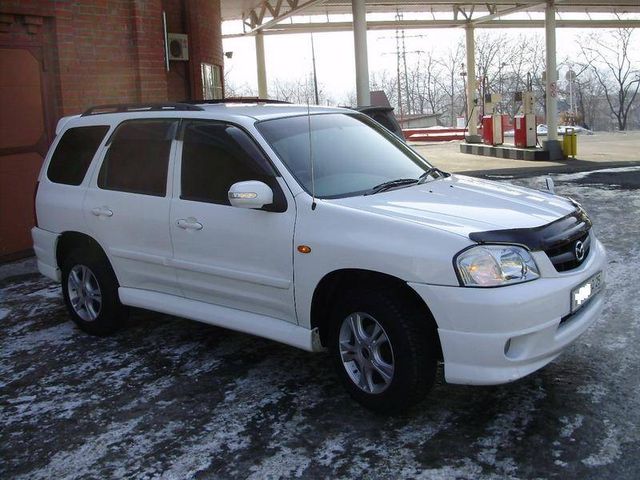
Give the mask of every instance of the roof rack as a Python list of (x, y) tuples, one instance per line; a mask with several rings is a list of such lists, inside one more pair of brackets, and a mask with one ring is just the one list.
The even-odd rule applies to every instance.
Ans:
[(230, 97), (221, 99), (197, 100), (184, 100), (180, 103), (189, 104), (213, 104), (236, 103), (262, 103), (285, 104), (291, 104), (291, 102), (281, 100), (271, 99), (267, 99), (256, 97)]
[(133, 112), (160, 111), (203, 111), (204, 109), (195, 105), (183, 103), (133, 103), (129, 104), (112, 104), (100, 105), (92, 107), (83, 112), (82, 116), (87, 116), (112, 113)]

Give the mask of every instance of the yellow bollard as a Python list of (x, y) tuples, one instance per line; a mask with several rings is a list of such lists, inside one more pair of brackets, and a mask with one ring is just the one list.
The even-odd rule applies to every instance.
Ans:
[(570, 156), (575, 159), (577, 152), (577, 135), (574, 128), (566, 128), (563, 137), (563, 143), (562, 147), (565, 158)]

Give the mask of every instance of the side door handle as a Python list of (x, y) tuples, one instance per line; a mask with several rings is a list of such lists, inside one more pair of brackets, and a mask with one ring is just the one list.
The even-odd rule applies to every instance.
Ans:
[(197, 219), (190, 217), (186, 219), (181, 219), (177, 220), (176, 225), (180, 228), (186, 230), (203, 230), (203, 225), (197, 221)]
[(113, 211), (106, 206), (101, 206), (103, 207), (96, 207), (91, 210), (91, 213), (96, 216), (112, 217), (113, 215)]

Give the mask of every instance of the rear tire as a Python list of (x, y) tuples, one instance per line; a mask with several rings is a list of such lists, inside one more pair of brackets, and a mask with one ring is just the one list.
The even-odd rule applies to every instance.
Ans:
[(346, 295), (334, 308), (329, 339), (331, 352), (336, 370), (349, 394), (367, 408), (378, 412), (399, 413), (424, 398), (434, 383), (437, 369), (437, 350), (435, 322), (429, 313), (401, 290), (356, 291)]
[(87, 249), (73, 250), (62, 262), (62, 289), (65, 304), (72, 319), (80, 329), (90, 334), (98, 336), (104, 336), (112, 334), (122, 326), (129, 310), (119, 302), (117, 278), (107, 259), (103, 254)]

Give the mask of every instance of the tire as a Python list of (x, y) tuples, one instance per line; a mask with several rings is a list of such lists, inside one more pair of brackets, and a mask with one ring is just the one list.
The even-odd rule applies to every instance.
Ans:
[[(437, 367), (437, 331), (432, 317), (411, 298), (399, 290), (358, 291), (347, 295), (334, 307), (329, 338), (331, 355), (334, 361), (336, 370), (349, 394), (366, 408), (383, 413), (400, 413), (424, 398), (434, 384)], [(356, 339), (355, 331), (359, 332), (360, 340)]]
[(72, 319), (81, 330), (92, 335), (101, 336), (107, 336), (117, 331), (122, 326), (127, 315), (128, 311), (119, 301), (117, 279), (107, 259), (103, 254), (87, 249), (73, 250), (63, 261), (61, 266), (62, 276), (62, 289), (65, 304)]

